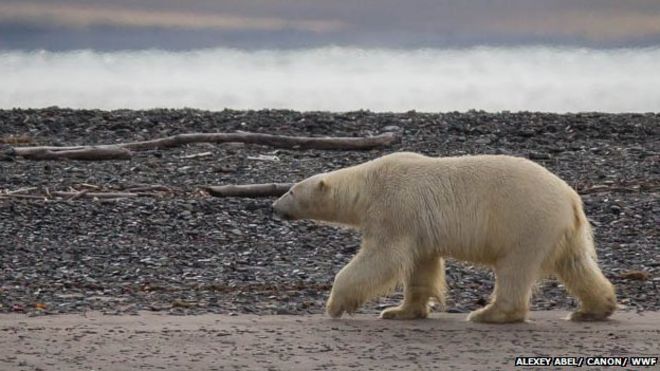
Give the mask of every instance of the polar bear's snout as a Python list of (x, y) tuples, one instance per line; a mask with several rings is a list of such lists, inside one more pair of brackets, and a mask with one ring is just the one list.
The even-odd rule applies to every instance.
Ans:
[(288, 212), (285, 204), (286, 202), (282, 200), (284, 199), (282, 198), (281, 198), (277, 200), (272, 204), (272, 208), (273, 216), (277, 219), (288, 220), (292, 220), (293, 218)]
[(291, 216), (276, 207), (276, 205), (274, 202), (272, 209), (273, 207), (273, 216), (277, 219), (287, 220), (291, 220), (292, 218)]

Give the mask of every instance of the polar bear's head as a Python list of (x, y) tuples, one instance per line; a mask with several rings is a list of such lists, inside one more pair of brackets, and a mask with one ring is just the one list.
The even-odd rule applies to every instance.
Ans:
[(329, 211), (333, 210), (331, 197), (330, 186), (324, 173), (313, 176), (293, 185), (289, 191), (272, 204), (274, 215), (289, 220), (306, 219), (327, 220)]

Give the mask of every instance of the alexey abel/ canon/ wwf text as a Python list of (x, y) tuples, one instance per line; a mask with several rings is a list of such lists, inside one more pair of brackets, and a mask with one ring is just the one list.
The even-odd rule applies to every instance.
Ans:
[(571, 366), (575, 367), (590, 366), (610, 366), (629, 367), (633, 366), (644, 367), (649, 367), (658, 365), (658, 357), (648, 356), (588, 356), (584, 357), (578, 356), (551, 357), (537, 356), (529, 356), (527, 357), (521, 356), (515, 358), (515, 366), (534, 366), (538, 367), (547, 366)]

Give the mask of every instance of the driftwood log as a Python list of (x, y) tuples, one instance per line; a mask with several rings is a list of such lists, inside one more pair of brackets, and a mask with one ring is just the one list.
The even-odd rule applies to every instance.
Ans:
[(259, 197), (278, 197), (286, 193), (293, 185), (293, 183), (270, 183), (268, 184), (231, 185), (219, 186), (206, 186), (201, 188), (205, 190), (211, 195), (217, 197), (250, 197), (254, 198)]
[(300, 149), (349, 150), (365, 150), (392, 144), (398, 140), (398, 135), (390, 132), (375, 136), (365, 137), (310, 137), (288, 136), (243, 132), (234, 133), (196, 133), (180, 134), (159, 139), (108, 145), (60, 147), (49, 146), (11, 147), (10, 154), (33, 160), (52, 160), (69, 159), (94, 161), (124, 159), (132, 158), (133, 151), (138, 151), (164, 149), (196, 143), (223, 143), (236, 142), (265, 145), (277, 148)]
[(398, 137), (393, 133), (385, 133), (377, 136), (363, 137), (310, 137), (286, 136), (244, 132), (235, 133), (199, 133), (181, 134), (154, 140), (119, 144), (125, 148), (135, 151), (170, 148), (195, 143), (219, 143), (236, 142), (265, 145), (277, 148), (312, 149), (341, 150), (363, 150), (388, 145), (396, 141)]

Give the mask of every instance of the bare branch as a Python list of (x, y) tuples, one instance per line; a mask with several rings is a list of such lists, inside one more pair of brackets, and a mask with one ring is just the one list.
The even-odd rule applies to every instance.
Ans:
[(61, 197), (69, 199), (80, 198), (125, 198), (142, 196), (151, 197), (157, 197), (157, 195), (152, 193), (139, 193), (117, 192), (84, 192), (86, 191), (76, 192), (52, 191), (51, 194), (56, 197)]
[(630, 184), (614, 185), (615, 184), (609, 185), (596, 185), (589, 187), (578, 189), (579, 194), (607, 193), (615, 192), (626, 193), (647, 192), (651, 192), (660, 191), (660, 183), (652, 181), (645, 183)]
[(72, 196), (71, 196), (66, 200), (74, 200), (79, 198), (85, 195), (85, 194), (89, 193), (89, 190), (87, 189), (76, 193)]
[(201, 152), (203, 153), (199, 153), (181, 156), (180, 158), (185, 159), (192, 159), (211, 156), (214, 154), (211, 152)]
[(10, 191), (8, 191), (5, 193), (9, 195), (14, 194), (19, 194), (36, 190), (39, 187), (25, 187), (16, 190)]
[(11, 198), (30, 199), (37, 199), (44, 200), (45, 198), (46, 197), (37, 195), (29, 194), (0, 194), (0, 198)]
[(126, 192), (142, 192), (157, 191), (171, 193), (175, 191), (171, 188), (166, 186), (160, 185), (144, 185), (142, 186), (137, 186), (125, 189)]
[(123, 160), (132, 158), (132, 151), (118, 146), (109, 145), (107, 146), (69, 147), (14, 147), (13, 149), (15, 154), (30, 160), (58, 160), (65, 159), (90, 161), (113, 160)]

